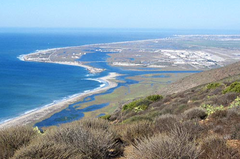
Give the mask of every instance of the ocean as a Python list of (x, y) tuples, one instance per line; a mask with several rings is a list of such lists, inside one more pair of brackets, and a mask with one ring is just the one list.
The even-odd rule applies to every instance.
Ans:
[[(107, 68), (107, 70), (99, 74), (89, 77), (89, 72), (83, 68), (79, 67), (55, 64), (28, 62), (21, 61), (18, 57), (23, 54), (31, 53), (39, 50), (71, 46), (77, 46), (89, 44), (128, 41), (163, 38), (172, 36), (176, 34), (222, 34), (222, 32), (210, 31), (188, 31), (164, 30), (132, 29), (36, 29), (26, 29), (22, 28), (18, 29), (14, 28), (0, 28), (0, 123), (10, 119), (59, 101), (64, 100), (72, 96), (86, 91), (95, 89), (102, 86), (104, 84), (94, 79), (107, 75), (110, 72), (115, 72), (128, 74), (129, 72), (115, 67), (111, 67), (105, 63), (93, 63), (90, 65), (102, 68)], [(80, 60), (90, 61), (94, 58), (106, 59), (107, 55), (87, 54), (88, 55)], [(54, 124), (53, 123), (54, 116), (49, 120), (39, 124), (41, 126)], [(92, 110), (106, 106), (108, 103), (103, 103), (102, 105), (92, 106)], [(127, 84), (132, 84), (134, 81), (129, 80)], [(80, 114), (75, 120), (82, 117)], [(63, 109), (62, 114), (66, 114)], [(61, 116), (61, 112), (56, 116)], [(125, 79), (125, 77), (120, 77)], [(110, 92), (114, 90), (109, 90)]]

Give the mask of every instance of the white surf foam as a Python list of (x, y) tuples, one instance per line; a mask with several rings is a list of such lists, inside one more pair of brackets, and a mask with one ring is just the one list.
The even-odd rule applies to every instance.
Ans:
[(24, 58), (25, 54), (21, 54), (23, 55), (19, 55), (17, 58), (21, 61), (25, 61)]

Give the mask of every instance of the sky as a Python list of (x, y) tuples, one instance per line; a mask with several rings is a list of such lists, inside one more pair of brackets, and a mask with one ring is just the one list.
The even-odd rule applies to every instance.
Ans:
[(26, 27), (49, 28), (137, 28), (182, 29), (233, 29), (240, 30), (240, 0), (0, 0), (0, 27)]

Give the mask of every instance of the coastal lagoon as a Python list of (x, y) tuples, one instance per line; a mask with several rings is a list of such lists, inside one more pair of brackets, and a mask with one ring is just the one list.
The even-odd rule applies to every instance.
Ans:
[[(114, 42), (145, 39), (166, 37), (172, 35), (169, 33), (163, 33), (161, 32), (157, 33), (150, 31), (145, 31), (133, 32), (126, 30), (122, 30), (118, 31), (114, 30), (96, 29), (75, 29), (71, 30), (65, 29), (0, 29), (0, 122), (10, 119), (28, 112), (50, 104), (55, 103), (70, 97), (75, 94), (77, 94), (100, 87), (102, 83), (89, 79), (88, 72), (85, 68), (64, 65), (50, 64), (31, 62), (25, 62), (18, 59), (20, 55), (34, 52), (38, 50), (71, 46), (76, 46), (90, 44)], [(98, 78), (107, 74), (107, 72), (102, 75), (98, 75)]]
[[(75, 95), (103, 86), (104, 83), (95, 79), (108, 75), (111, 72), (115, 72), (120, 74), (124, 74), (124, 76), (119, 76), (117, 80), (122, 80), (126, 83), (119, 83), (118, 87), (131, 85), (137, 82), (137, 81), (126, 78), (130, 75), (137, 75), (153, 73), (187, 73), (182, 71), (157, 72), (151, 69), (142, 71), (131, 71), (116, 67), (111, 67), (104, 61), (107, 57), (107, 53), (101, 53), (88, 54), (82, 57), (82, 61), (90, 61), (98, 59), (102, 62), (99, 62), (90, 63), (91, 66), (107, 69), (103, 72), (98, 74), (89, 74), (89, 72), (83, 68), (79, 67), (55, 64), (30, 62), (21, 61), (18, 57), (23, 54), (26, 54), (45, 49), (92, 44), (115, 42), (151, 39), (156, 39), (170, 37), (175, 34), (192, 34), (197, 33), (192, 31), (182, 31), (182, 32), (171, 30), (118, 30), (96, 29), (78, 29), (72, 30), (62, 29), (58, 30), (50, 29), (49, 30), (45, 29), (40, 30), (36, 29), (26, 30), (2, 29), (0, 32), (0, 113), (0, 122), (2, 122), (37, 109), (65, 100)], [(83, 115), (77, 111), (74, 105), (78, 105), (79, 103), (71, 105), (66, 109), (39, 123), (36, 125), (43, 126), (48, 126), (67, 122), (81, 118)], [(103, 103), (98, 105), (94, 105), (88, 108), (87, 108), (77, 110), (88, 111), (99, 109), (108, 105), (108, 103)], [(94, 100), (99, 94), (90, 96), (90, 100)], [(112, 88), (104, 93), (110, 93), (117, 88)], [(205, 34), (210, 32), (201, 31), (200, 33)], [(188, 70), (188, 73), (194, 73), (199, 71), (190, 72)], [(72, 107), (73, 113), (70, 111)], [(163, 76), (159, 76), (161, 79)]]

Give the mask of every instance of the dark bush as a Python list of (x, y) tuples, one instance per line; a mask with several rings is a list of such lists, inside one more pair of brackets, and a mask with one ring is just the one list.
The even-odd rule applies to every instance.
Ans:
[(3, 159), (13, 156), (15, 151), (24, 146), (27, 146), (33, 138), (37, 135), (37, 131), (34, 131), (33, 128), (29, 127), (14, 127), (16, 128), (11, 128), (3, 130), (0, 131), (0, 158)]
[(163, 99), (163, 96), (159, 95), (151, 95), (147, 97), (148, 100), (153, 101), (157, 101)]
[(226, 111), (228, 110), (218, 110), (216, 111), (209, 116), (209, 118), (215, 119), (219, 119), (227, 117), (228, 112)]
[(183, 114), (184, 118), (188, 120), (197, 119), (205, 119), (207, 117), (207, 113), (205, 109), (197, 107), (194, 108), (193, 108), (186, 110)]
[(223, 126), (222, 125), (218, 125), (213, 127), (213, 132), (218, 134), (222, 134), (220, 135), (224, 134), (225, 131)]
[(235, 112), (236, 114), (240, 114), (240, 107), (238, 106), (239, 107), (234, 107), (229, 109), (229, 111)]
[(236, 124), (238, 125), (234, 125), (231, 131), (231, 139), (235, 139), (240, 140), (240, 124)]
[(214, 102), (215, 105), (220, 105), (227, 106), (237, 98), (238, 94), (239, 93), (230, 92), (232, 93), (229, 93), (222, 95), (211, 98), (210, 100)]
[(227, 112), (227, 119), (230, 120), (239, 120), (240, 118), (240, 114), (239, 116), (238, 112), (233, 109), (228, 109)]
[(211, 94), (216, 95), (222, 94), (223, 87), (219, 87), (217, 88), (211, 92)]
[(205, 129), (202, 125), (201, 126), (197, 120), (188, 120), (190, 121), (185, 121), (180, 124), (175, 126), (175, 127), (172, 131), (172, 132), (176, 131), (176, 132), (180, 131), (180, 133), (176, 133), (179, 134), (181, 134), (181, 132), (187, 132), (188, 133), (190, 138), (189, 139), (191, 140), (200, 138), (205, 135), (207, 134), (207, 129)]
[(239, 159), (240, 157), (239, 152), (235, 150), (227, 145), (226, 140), (223, 139), (219, 137), (215, 136), (211, 136), (202, 141), (201, 148), (202, 152), (199, 158), (200, 159)]
[(168, 95), (163, 99), (163, 103), (165, 103), (169, 102), (174, 98), (170, 95)]

